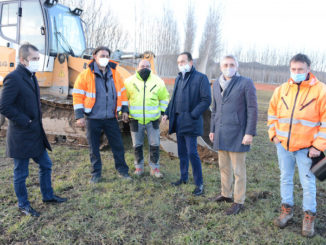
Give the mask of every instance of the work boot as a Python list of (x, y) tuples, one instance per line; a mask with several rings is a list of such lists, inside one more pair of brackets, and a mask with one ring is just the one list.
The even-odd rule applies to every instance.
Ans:
[(316, 214), (309, 211), (305, 211), (307, 212), (304, 212), (304, 215), (302, 227), (302, 235), (305, 237), (310, 237), (314, 236), (314, 223), (316, 216)]
[(136, 170), (134, 172), (135, 175), (140, 177), (140, 176), (144, 174), (144, 169), (142, 168), (136, 168)]
[(279, 217), (274, 220), (274, 225), (279, 227), (280, 228), (284, 228), (292, 218), (293, 216), (293, 207), (287, 204), (282, 204), (281, 209), (281, 213)]
[(150, 174), (150, 175), (155, 177), (158, 178), (162, 178), (163, 176), (163, 175), (158, 168), (153, 168), (155, 169), (151, 169)]

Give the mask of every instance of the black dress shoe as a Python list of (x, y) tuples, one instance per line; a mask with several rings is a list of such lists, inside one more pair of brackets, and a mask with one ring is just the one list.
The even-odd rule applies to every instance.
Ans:
[(33, 209), (32, 207), (28, 206), (26, 207), (19, 207), (19, 211), (24, 214), (29, 216), (38, 217), (40, 216), (40, 213)]
[(179, 180), (175, 182), (171, 182), (171, 185), (178, 186), (182, 185), (183, 184), (187, 184), (187, 181), (186, 181), (179, 179)]
[(219, 202), (224, 202), (222, 201), (230, 203), (234, 201), (233, 200), (232, 198), (225, 197), (221, 195), (219, 195), (215, 197), (209, 199), (210, 201)]
[(199, 196), (203, 194), (204, 194), (204, 185), (199, 185), (201, 186), (196, 186), (195, 190), (193, 191), (193, 195)]
[(118, 172), (119, 177), (120, 177), (126, 180), (132, 180), (132, 179), (128, 172), (124, 173), (122, 173)]
[(91, 180), (90, 181), (91, 184), (96, 184), (100, 182), (101, 181), (101, 177), (99, 176), (92, 176)]
[(44, 203), (59, 203), (66, 202), (67, 200), (67, 198), (64, 198), (54, 195), (53, 194), (53, 198), (48, 200), (43, 200)]
[(227, 210), (226, 210), (225, 214), (228, 215), (235, 215), (239, 213), (240, 211), (244, 209), (244, 208), (243, 204), (233, 203), (229, 209)]

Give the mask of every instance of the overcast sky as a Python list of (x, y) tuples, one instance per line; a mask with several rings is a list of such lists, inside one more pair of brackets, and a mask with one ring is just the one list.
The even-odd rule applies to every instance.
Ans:
[[(199, 43), (200, 35), (205, 22), (209, 2), (213, 1), (220, 4), (221, 8), (222, 21), (221, 26), (222, 33), (221, 34), (224, 46), (227, 50), (231, 52), (239, 47), (247, 49), (254, 48), (262, 49), (266, 47), (283, 50), (289, 49), (295, 52), (307, 50), (312, 50), (326, 53), (326, 35), (325, 31), (326, 19), (326, 0), (193, 0), (196, 8), (196, 20), (198, 28), (198, 35), (197, 44)], [(134, 18), (135, 8), (138, 9), (144, 8), (149, 15), (159, 15), (163, 5), (167, 4), (173, 8), (177, 19), (182, 40), (184, 34), (185, 12), (188, 0), (103, 0), (105, 4), (110, 5), (114, 10), (126, 27), (133, 33), (135, 26)], [(183, 43), (181, 39), (181, 48)]]

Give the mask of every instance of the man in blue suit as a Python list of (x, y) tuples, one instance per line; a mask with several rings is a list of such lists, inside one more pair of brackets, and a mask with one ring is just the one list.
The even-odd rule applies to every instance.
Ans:
[(180, 161), (180, 168), (181, 176), (179, 180), (172, 183), (172, 185), (179, 186), (187, 183), (188, 178), (189, 159), (191, 162), (193, 171), (193, 175), (196, 186), (193, 194), (198, 196), (204, 194), (204, 189), (201, 162), (197, 149), (197, 136), (201, 136), (203, 133), (203, 119), (202, 114), (209, 108), (211, 101), (211, 88), (207, 76), (197, 71), (193, 65), (192, 55), (188, 52), (184, 52), (179, 55), (177, 60), (179, 71), (180, 71), (176, 79), (173, 94), (170, 102), (163, 118), (162, 119), (163, 123), (169, 118), (169, 135), (176, 132), (178, 147), (178, 153)]

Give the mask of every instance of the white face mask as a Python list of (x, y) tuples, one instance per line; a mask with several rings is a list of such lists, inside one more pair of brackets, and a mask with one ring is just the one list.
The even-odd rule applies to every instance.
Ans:
[(179, 65), (178, 68), (181, 73), (185, 74), (185, 73), (190, 71), (191, 69), (190, 65), (187, 63), (188, 64), (181, 66), (183, 65)]
[(25, 67), (29, 70), (29, 71), (33, 73), (38, 71), (39, 69), (40, 63), (39, 61), (35, 61), (31, 60), (30, 62), (29, 60), (29, 65)]
[(237, 70), (236, 69), (236, 68), (229, 67), (231, 68), (226, 68), (221, 70), (224, 76), (228, 78), (230, 78), (234, 76)]
[(107, 58), (99, 58), (98, 62), (99, 60), (99, 66), (102, 67), (106, 67), (109, 62), (109, 59)]

